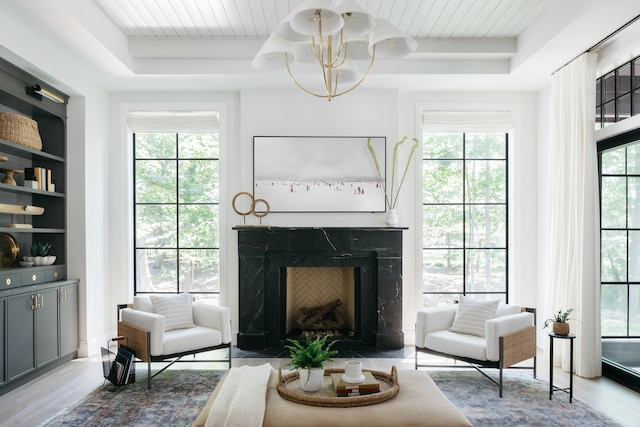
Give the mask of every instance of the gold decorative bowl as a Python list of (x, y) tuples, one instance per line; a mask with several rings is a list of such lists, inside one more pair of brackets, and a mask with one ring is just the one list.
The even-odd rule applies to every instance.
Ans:
[(0, 267), (8, 267), (13, 265), (20, 251), (20, 248), (15, 238), (11, 234), (5, 233), (0, 233)]

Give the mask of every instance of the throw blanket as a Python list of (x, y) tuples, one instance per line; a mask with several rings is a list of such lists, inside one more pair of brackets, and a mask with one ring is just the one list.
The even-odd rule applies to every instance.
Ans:
[(212, 406), (204, 427), (262, 427), (266, 402), (266, 395), (267, 385), (272, 368), (268, 363), (256, 367), (246, 366), (232, 368), (228, 373)]

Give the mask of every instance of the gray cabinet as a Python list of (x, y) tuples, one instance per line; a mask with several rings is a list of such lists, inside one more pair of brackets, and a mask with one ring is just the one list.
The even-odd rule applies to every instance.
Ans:
[(34, 311), (35, 321), (35, 327), (34, 336), (35, 342), (36, 364), (37, 369), (55, 360), (59, 357), (58, 339), (58, 288), (52, 288), (50, 289), (40, 290), (36, 295), (38, 305)]
[(36, 366), (35, 359), (35, 342), (34, 338), (36, 295), (35, 291), (8, 296), (7, 301), (7, 372), (9, 382), (34, 370)]
[(75, 356), (78, 348), (78, 281), (65, 281), (49, 283), (44, 285), (25, 288), (20, 292), (16, 290), (6, 297), (6, 329), (7, 381), (12, 381), (43, 367), (57, 360), (62, 356), (71, 355)]
[(59, 304), (59, 326), (60, 348), (60, 355), (64, 356), (68, 354), (75, 353), (78, 349), (79, 342), (78, 323), (79, 318), (78, 309), (78, 283), (74, 282), (60, 287), (58, 296)]

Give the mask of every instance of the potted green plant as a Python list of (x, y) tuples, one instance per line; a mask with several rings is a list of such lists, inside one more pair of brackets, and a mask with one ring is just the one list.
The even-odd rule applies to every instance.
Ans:
[(48, 254), (51, 248), (51, 243), (34, 243), (30, 247), (30, 257), (23, 257), (24, 261), (29, 262), (33, 262), (37, 266), (54, 264), (56, 257)]
[(318, 336), (314, 339), (306, 334), (304, 343), (293, 339), (287, 339), (293, 344), (285, 346), (290, 352), (291, 360), (288, 365), (298, 370), (300, 379), (300, 385), (303, 390), (313, 392), (321, 389), (324, 373), (324, 363), (332, 361), (331, 357), (337, 355), (337, 350), (330, 349), (337, 341), (333, 341), (326, 345), (328, 335)]
[(570, 326), (567, 320), (571, 320), (568, 316), (573, 312), (573, 308), (568, 309), (564, 310), (561, 309), (550, 318), (546, 320), (545, 319), (544, 328), (547, 328), (550, 324), (554, 325), (552, 327), (554, 333), (558, 335), (568, 335), (570, 331)]

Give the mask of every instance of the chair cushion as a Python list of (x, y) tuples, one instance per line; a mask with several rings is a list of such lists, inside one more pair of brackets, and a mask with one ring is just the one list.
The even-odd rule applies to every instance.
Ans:
[(518, 314), (518, 313), (522, 312), (521, 306), (512, 304), (499, 304), (494, 317), (496, 318), (508, 315)]
[(499, 300), (489, 301), (482, 301), (467, 297), (462, 297), (452, 325), (449, 331), (478, 336), (485, 337), (485, 325), (486, 321), (494, 317), (498, 306), (500, 302)]
[(154, 313), (153, 304), (150, 299), (149, 295), (136, 295), (133, 299), (133, 309), (143, 311), (150, 313)]
[(209, 347), (217, 346), (222, 344), (222, 336), (219, 330), (198, 326), (192, 328), (169, 331), (164, 334), (163, 349), (162, 355), (182, 353)]
[(461, 334), (444, 330), (426, 334), (424, 343), (424, 347), (438, 352), (448, 354), (453, 356), (470, 358), (482, 361), (487, 361), (486, 339), (466, 334)]
[(187, 293), (173, 295), (149, 295), (153, 304), (154, 312), (165, 317), (165, 332), (176, 329), (193, 328), (195, 325), (193, 321), (192, 302), (192, 297)]

